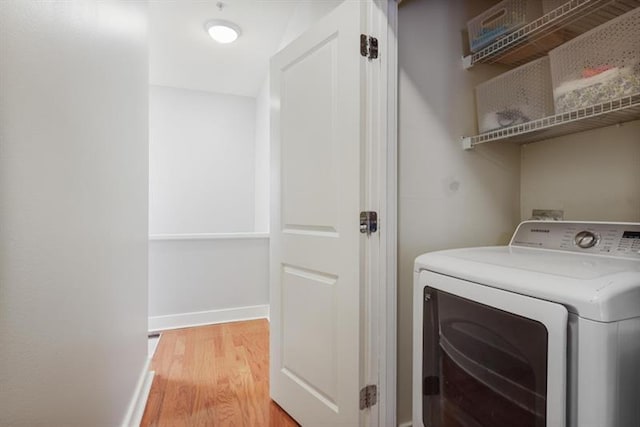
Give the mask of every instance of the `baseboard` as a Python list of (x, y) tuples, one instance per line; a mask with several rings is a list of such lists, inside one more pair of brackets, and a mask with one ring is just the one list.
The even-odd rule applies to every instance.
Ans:
[(147, 358), (135, 389), (134, 393), (121, 427), (138, 427), (142, 419), (150, 391), (154, 376), (154, 372), (149, 370), (151, 359)]
[(408, 421), (410, 422), (406, 422), (398, 424), (398, 427), (412, 427), (412, 422)]
[(243, 307), (197, 312), (161, 316), (149, 317), (149, 332), (153, 332), (174, 329), (207, 325), (220, 323), (267, 318), (269, 317), (269, 305), (259, 305)]

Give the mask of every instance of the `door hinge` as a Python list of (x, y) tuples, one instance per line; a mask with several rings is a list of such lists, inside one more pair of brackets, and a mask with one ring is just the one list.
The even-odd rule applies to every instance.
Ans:
[(371, 60), (372, 59), (377, 59), (379, 54), (378, 39), (374, 37), (368, 36), (364, 34), (361, 34), (360, 39), (360, 52), (362, 56), (367, 58)]
[(363, 409), (369, 408), (377, 404), (377, 385), (368, 385), (360, 390), (360, 410), (365, 410)]
[(368, 237), (371, 233), (375, 233), (378, 229), (377, 216), (377, 212), (373, 211), (362, 211), (360, 214), (360, 233), (366, 233)]

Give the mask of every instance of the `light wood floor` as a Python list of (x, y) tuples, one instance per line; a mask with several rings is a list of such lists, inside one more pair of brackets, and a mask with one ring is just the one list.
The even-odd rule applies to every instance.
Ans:
[(294, 420), (269, 398), (269, 324), (265, 319), (184, 329), (163, 332), (150, 368), (156, 372), (141, 426), (215, 426), (280, 427), (299, 426)]

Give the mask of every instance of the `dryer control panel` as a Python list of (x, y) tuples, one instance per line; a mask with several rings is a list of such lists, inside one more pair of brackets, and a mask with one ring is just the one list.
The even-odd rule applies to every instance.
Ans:
[(640, 259), (640, 223), (573, 222), (563, 221), (525, 221), (519, 226), (511, 240), (510, 246), (548, 249), (611, 256), (623, 258)]

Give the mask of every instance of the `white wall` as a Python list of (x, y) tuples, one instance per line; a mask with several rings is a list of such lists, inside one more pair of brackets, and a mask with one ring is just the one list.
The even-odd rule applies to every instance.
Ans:
[(147, 358), (147, 229), (148, 164), (146, 6), (144, 2), (98, 2), (83, 0), (71, 2), (0, 1), (0, 426), (120, 426)]
[(254, 231), (254, 168), (256, 106), (253, 98), (155, 86), (150, 87), (150, 234), (238, 232)]
[(413, 258), (424, 252), (457, 247), (502, 244), (507, 242), (519, 219), (520, 147), (512, 144), (489, 144), (464, 152), (459, 141), (461, 136), (475, 133), (474, 85), (499, 72), (489, 67), (480, 67), (466, 72), (462, 67), (463, 30), (468, 20), (489, 6), (491, 2), (455, 0), (451, 1), (408, 1), (399, 8), (399, 147), (398, 336), (398, 421), (405, 422), (411, 420), (412, 288)]
[(613, 126), (567, 136), (527, 145), (522, 147), (521, 212), (522, 219), (529, 219), (534, 208), (564, 210), (565, 219), (592, 221), (631, 221), (640, 222), (640, 120), (618, 126)]
[(270, 100), (269, 79), (267, 74), (267, 78), (263, 84), (256, 101), (256, 123), (255, 146), (255, 175), (254, 192), (255, 196), (254, 207), (255, 211), (254, 222), (254, 230), (259, 231), (269, 231), (270, 217), (270, 126)]
[(151, 86), (150, 109), (150, 235), (195, 235), (190, 238), (151, 241), (149, 257), (149, 316), (150, 328), (180, 327), (220, 319), (220, 310), (236, 309), (236, 313), (226, 313), (224, 320), (233, 320), (238, 316), (244, 316), (243, 308), (268, 304), (268, 238), (254, 238), (240, 240), (220, 239), (215, 234), (224, 233), (253, 232), (257, 224), (254, 206), (256, 199), (264, 210), (264, 198), (257, 198), (254, 187), (260, 183), (254, 172), (257, 166), (266, 167), (256, 157), (256, 149), (265, 147), (256, 145), (256, 115), (258, 110), (254, 98), (156, 86)]
[(171, 317), (171, 321), (177, 325), (184, 326), (190, 324), (195, 313), (210, 312), (199, 317), (218, 320), (219, 311), (233, 309), (241, 314), (229, 313), (229, 317), (222, 320), (235, 320), (235, 316), (243, 317), (242, 310), (247, 307), (264, 306), (269, 305), (268, 275), (268, 237), (253, 237), (251, 238), (215, 238), (196, 240), (151, 240), (150, 245), (150, 286), (149, 303), (150, 329), (160, 328), (167, 320), (160, 317)]

